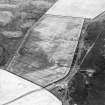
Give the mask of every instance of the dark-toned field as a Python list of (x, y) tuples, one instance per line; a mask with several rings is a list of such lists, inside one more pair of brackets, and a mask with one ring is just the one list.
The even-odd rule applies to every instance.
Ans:
[(23, 40), (26, 35), (27, 32), (34, 23), (55, 3), (55, 0), (1, 0), (0, 3), (0, 67), (2, 68), (7, 67), (7, 66), (10, 62), (12, 58), (16, 52), (19, 46)]

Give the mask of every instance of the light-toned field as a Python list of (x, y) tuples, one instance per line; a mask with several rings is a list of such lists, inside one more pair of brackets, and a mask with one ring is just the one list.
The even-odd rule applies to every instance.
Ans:
[(29, 34), (26, 40), (23, 44), (18, 53), (18, 54), (11, 63), (8, 70), (27, 79), (42, 86), (45, 86), (64, 77), (69, 72), (72, 62), (74, 55), (75, 50), (77, 46), (83, 22), (84, 19), (80, 18), (67, 17), (55, 16), (49, 15), (45, 15), (32, 29)]
[(89, 18), (93, 18), (105, 11), (105, 0), (66, 0), (68, 1), (62, 0), (60, 0), (46, 13), (56, 15), (69, 16), (78, 17)]

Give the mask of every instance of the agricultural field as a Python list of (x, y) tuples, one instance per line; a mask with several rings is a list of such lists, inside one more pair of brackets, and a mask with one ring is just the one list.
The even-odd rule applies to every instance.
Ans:
[(32, 30), (31, 29), (27, 38), (24, 42), (17, 54), (14, 58), (10, 65), (9, 64), (8, 71), (9, 71), (22, 77), (33, 82), (42, 86), (45, 86), (65, 77), (68, 73), (70, 69), (74, 55), (75, 50), (77, 46), (82, 26), (83, 20), (82, 18), (78, 18), (66, 17), (49, 15), (45, 15), (38, 23), (38, 24), (33, 27)]
[(7, 66), (18, 49), (23, 40), (27, 35), (26, 34), (32, 25), (45, 13), (55, 2), (55, 0), (0, 0), (0, 68), (4, 68), (7, 67)]

